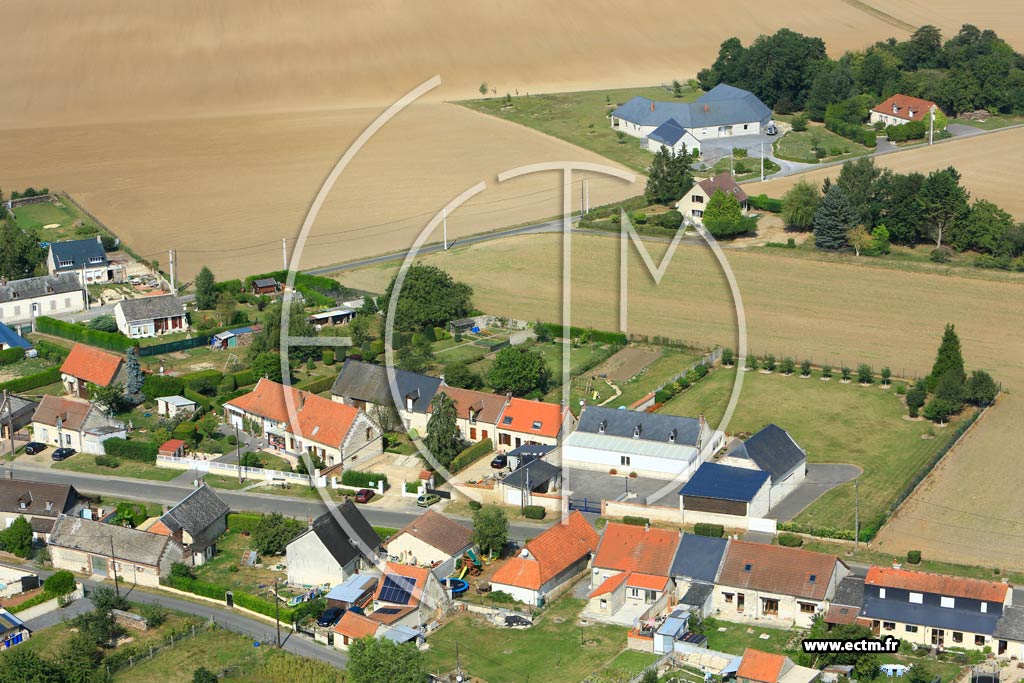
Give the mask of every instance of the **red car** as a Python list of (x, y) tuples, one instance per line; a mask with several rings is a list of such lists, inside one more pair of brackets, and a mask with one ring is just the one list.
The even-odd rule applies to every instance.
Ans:
[(373, 499), (375, 492), (369, 489), (364, 489), (358, 490), (354, 497), (355, 502), (362, 504), (370, 502)]

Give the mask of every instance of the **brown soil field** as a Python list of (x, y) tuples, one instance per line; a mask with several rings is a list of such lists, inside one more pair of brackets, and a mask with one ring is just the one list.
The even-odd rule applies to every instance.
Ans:
[(591, 374), (598, 376), (604, 376), (616, 383), (623, 382), (631, 378), (661, 356), (661, 352), (657, 350), (638, 347), (626, 347), (621, 349), (603, 363), (594, 369)]
[[(905, 173), (912, 172), (925, 173), (952, 165), (960, 171), (964, 185), (970, 190), (972, 199), (985, 199), (996, 203), (1019, 219), (1024, 219), (1024, 194), (1019, 192), (1017, 179), (1021, 173), (1024, 154), (1024, 128), (1015, 128), (978, 136), (946, 141), (933, 145), (904, 150), (875, 157), (878, 166)], [(744, 185), (745, 192), (754, 195), (764, 193), (778, 198), (800, 180), (805, 179), (820, 185), (826, 176), (837, 177), (841, 167), (837, 165), (808, 171), (801, 174)]]
[[(875, 544), (883, 550), (923, 549), (932, 559), (963, 563), (1000, 564), (1024, 568), (1024, 538), (992, 518), (1018, 519), (1024, 517), (1024, 502), (1006, 476), (1019, 468), (1014, 444), (1024, 442), (1024, 427), (1019, 418), (1024, 406), (1019, 394), (1024, 386), (1024, 342), (1014, 321), (1024, 320), (1024, 280), (998, 282), (935, 274), (883, 269), (727, 249), (744, 301), (751, 351), (849, 365), (866, 362), (877, 368), (888, 364), (899, 377), (924, 373), (929, 370), (945, 321), (955, 322), (969, 368), (986, 368), (1002, 381), (1009, 393), (983, 419), (969, 438), (943, 461), (942, 474), (929, 479)], [(629, 279), (629, 332), (670, 336), (695, 342), (735, 344), (735, 316), (724, 281), (707, 248), (681, 245), (659, 286), (654, 285), (635, 252), (631, 251)], [(510, 238), (423, 258), (445, 268), (474, 286), (474, 302), (484, 310), (514, 317), (557, 319), (560, 309), (560, 237), (548, 234)], [(618, 322), (618, 240), (609, 237), (582, 234), (573, 236), (573, 324), (614, 330)], [(382, 292), (395, 267), (377, 266), (341, 275), (342, 282)], [(656, 263), (665, 245), (647, 243)], [(921, 519), (930, 520), (930, 531), (922, 527)]]

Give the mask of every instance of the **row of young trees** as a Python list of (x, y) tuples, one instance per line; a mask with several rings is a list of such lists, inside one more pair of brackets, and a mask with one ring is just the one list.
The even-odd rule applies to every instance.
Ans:
[(916, 173), (904, 174), (878, 168), (869, 156), (844, 163), (835, 182), (827, 178), (820, 189), (807, 181), (799, 181), (784, 195), (782, 217), (789, 227), (802, 230), (813, 229), (817, 248), (833, 250), (852, 247), (859, 253), (886, 253), (889, 242), (909, 246), (931, 240), (939, 251), (936, 259), (951, 248), (963, 251), (969, 250), (996, 257), (1012, 259), (1024, 254), (1024, 226), (1015, 223), (1012, 216), (987, 200), (970, 201), (970, 193), (962, 186), (960, 173), (952, 166), (926, 174)]
[(955, 114), (982, 108), (1001, 113), (1024, 113), (1024, 59), (993, 31), (966, 24), (954, 37), (944, 42), (940, 30), (930, 25), (920, 27), (905, 41), (891, 38), (859, 51), (848, 51), (837, 59), (829, 59), (823, 40), (782, 29), (772, 35), (761, 35), (747, 48), (735, 37), (722, 42), (716, 61), (697, 75), (700, 85), (707, 90), (722, 82), (752, 91), (779, 114), (805, 109), (813, 120), (824, 121), (829, 106), (862, 95), (868, 95), (876, 102), (898, 93), (935, 101), (944, 111)]

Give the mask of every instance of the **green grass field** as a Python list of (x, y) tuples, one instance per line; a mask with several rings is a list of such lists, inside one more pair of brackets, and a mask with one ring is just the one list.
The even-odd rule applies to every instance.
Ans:
[[(760, 177), (761, 169), (761, 159), (756, 157), (733, 159), (725, 156), (714, 164), (709, 172), (700, 172), (701, 175), (713, 174), (715, 175), (731, 171), (737, 181), (742, 181)], [(780, 166), (770, 159), (765, 158), (764, 165), (764, 173), (766, 177), (780, 170)]]
[(620, 406), (628, 406), (645, 396), (667, 381), (668, 379), (699, 360), (701, 356), (700, 352), (663, 347), (661, 356), (656, 360), (648, 365), (643, 371), (627, 381), (618, 385), (622, 393), (619, 397), (609, 403), (607, 407), (616, 408)]
[(279, 563), (282, 558), (270, 557), (259, 557), (259, 561), (264, 567), (249, 567), (240, 565), (243, 553), (251, 548), (251, 538), (229, 530), (217, 542), (217, 555), (213, 558), (195, 569), (195, 575), (199, 579), (225, 585), (232, 589), (242, 590), (261, 595), (265, 594), (268, 587), (273, 586), (275, 577), (283, 581), (287, 578), (285, 573), (269, 568)]
[[(745, 649), (749, 647), (767, 652), (784, 654), (793, 652), (798, 646), (798, 632), (735, 623), (715, 618), (712, 628), (707, 631), (708, 649), (742, 656)], [(722, 627), (725, 631), (718, 631)], [(768, 638), (761, 638), (764, 634)]]
[[(810, 462), (855, 464), (865, 470), (860, 477), (860, 513), (862, 521), (871, 520), (886, 510), (906, 484), (945, 442), (951, 428), (938, 429), (936, 438), (923, 439), (931, 423), (904, 421), (905, 408), (892, 390), (883, 390), (877, 385), (863, 387), (855, 383), (841, 384), (837, 376), (830, 382), (821, 382), (817, 371), (811, 379), (801, 379), (797, 373), (788, 377), (778, 374), (766, 375), (759, 372), (746, 372), (737, 411), (728, 427), (728, 432), (754, 432), (772, 422), (787, 430), (806, 451)], [(691, 416), (704, 413), (714, 426), (724, 412), (730, 394), (735, 370), (720, 369), (664, 406), (662, 412)], [(795, 521), (825, 527), (852, 529), (854, 524), (854, 485), (851, 481), (830, 491), (799, 515)]]
[(611, 127), (608, 113), (635, 96), (643, 96), (658, 101), (682, 102), (694, 100), (703, 93), (684, 87), (684, 97), (674, 99), (671, 93), (660, 86), (636, 88), (535, 95), (512, 96), (512, 106), (506, 107), (502, 97), (459, 102), (466, 107), (529, 127), (592, 151), (635, 170), (645, 172), (653, 156), (648, 150), (641, 148), (639, 139), (626, 136), (622, 140)]
[(158, 468), (157, 466), (125, 459), (120, 459), (120, 465), (115, 468), (104, 467), (96, 464), (94, 455), (79, 453), (63, 461), (54, 463), (52, 467), (56, 469), (110, 476), (123, 477), (160, 481), (168, 481), (180, 475), (185, 471), (181, 470)]
[[(833, 161), (870, 154), (873, 150), (865, 146), (842, 137), (828, 130), (819, 124), (810, 124), (808, 130), (800, 132), (792, 131), (786, 134), (774, 143), (775, 154), (781, 158), (806, 163), (817, 163), (821, 161)], [(826, 152), (826, 158), (818, 159), (814, 152), (815, 143)]]
[[(104, 234), (92, 220), (80, 212), (71, 204), (61, 201), (59, 206), (48, 202), (15, 207), (15, 223), (23, 229), (37, 235), (41, 241), (50, 241), (91, 238), (98, 234)], [(59, 227), (44, 229), (44, 225), (58, 224)], [(75, 221), (82, 221), (82, 226), (74, 227)]]
[(5, 381), (41, 372), (52, 367), (53, 363), (41, 357), (28, 358), (11, 364), (0, 366), (0, 381)]
[(961, 124), (984, 130), (994, 130), (1024, 123), (1024, 117), (1016, 116), (993, 116), (983, 121), (977, 121), (965, 119), (951, 119), (948, 123), (955, 124)]
[(464, 614), (457, 616), (430, 636), (431, 648), (425, 657), (428, 671), (449, 671), (455, 668), (455, 645), (458, 641), (462, 667), (472, 675), (492, 683), (517, 683), (528, 680), (532, 683), (558, 683), (581, 680), (592, 672), (603, 669), (624, 649), (626, 642), (626, 628), (595, 624), (582, 627), (576, 622), (584, 601), (562, 598), (548, 607), (534, 627), (523, 630), (500, 629), (490, 625), (480, 617)]

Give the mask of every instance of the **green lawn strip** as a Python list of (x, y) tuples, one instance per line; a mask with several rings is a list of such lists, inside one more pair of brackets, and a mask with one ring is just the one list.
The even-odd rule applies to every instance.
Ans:
[[(747, 180), (760, 177), (761, 169), (760, 158), (752, 158), (732, 159), (725, 157), (716, 162), (709, 171), (702, 171), (701, 175), (719, 174), (727, 172), (732, 173), (738, 181)], [(780, 170), (779, 165), (766, 157), (764, 165), (764, 175), (768, 176)]]
[(222, 475), (203, 474), (202, 478), (206, 483), (215, 488), (229, 490), (238, 490), (258, 482), (257, 480), (249, 479), (243, 479), (240, 483), (237, 477)]
[(578, 625), (578, 615), (584, 604), (581, 600), (562, 598), (542, 612), (534, 627), (522, 630), (500, 629), (489, 624), (482, 617), (465, 613), (456, 617), (430, 636), (431, 649), (425, 654), (428, 671), (450, 671), (456, 667), (455, 647), (458, 642), (462, 666), (466, 671), (491, 683), (520, 682), (528, 679), (532, 683), (558, 683), (581, 680), (589, 674), (604, 668), (626, 646), (626, 628), (597, 624), (582, 627)]
[(667, 348), (663, 348), (661, 356), (645, 368), (642, 372), (627, 380), (617, 385), (622, 392), (620, 396), (606, 405), (615, 409), (620, 406), (628, 406), (644, 397), (666, 382), (671, 377), (689, 367), (700, 359), (701, 355), (698, 351), (689, 351)]
[[(755, 432), (772, 422), (787, 430), (807, 452), (810, 463), (850, 463), (861, 467), (860, 506), (861, 521), (871, 520), (886, 511), (903, 488), (945, 443), (953, 428), (938, 429), (936, 438), (922, 439), (931, 425), (926, 422), (911, 422), (903, 419), (904, 408), (892, 390), (884, 391), (877, 386), (862, 387), (855, 383), (841, 384), (836, 377), (830, 382), (821, 382), (817, 371), (811, 379), (802, 379), (796, 374), (786, 377), (778, 373), (767, 375), (756, 372), (746, 372), (738, 406), (729, 427), (730, 432)], [(720, 369), (662, 407), (664, 413), (692, 416), (703, 413), (716, 426), (729, 399), (735, 370)], [(854, 484), (849, 482), (831, 490), (797, 517), (796, 522), (852, 530), (854, 522)], [(856, 359), (847, 359), (846, 364), (856, 368)]]
[[(873, 150), (851, 140), (842, 137), (826, 129), (822, 126), (812, 124), (808, 131), (791, 131), (774, 142), (774, 153), (780, 158), (803, 163), (817, 163), (821, 161), (832, 161), (870, 154)], [(826, 157), (818, 159), (812, 149), (816, 138), (820, 147), (826, 151)], [(839, 154), (832, 153), (839, 150)]]
[(592, 151), (635, 170), (645, 171), (653, 156), (646, 148), (641, 148), (639, 139), (627, 136), (620, 138), (612, 128), (607, 114), (636, 95), (664, 102), (683, 102), (696, 100), (703, 93), (684, 87), (683, 98), (675, 98), (664, 88), (655, 86), (624, 89), (586, 91), (581, 92), (512, 96), (512, 105), (507, 107), (503, 99), (504, 93), (498, 93), (498, 97), (460, 102), (463, 106), (529, 127)]
[(0, 366), (0, 376), (4, 381), (38, 373), (53, 367), (53, 363), (41, 357), (28, 358), (11, 364)]
[(1024, 117), (1012, 116), (1008, 117), (1004, 116), (993, 116), (983, 121), (978, 121), (967, 119), (956, 119), (948, 121), (951, 124), (965, 125), (983, 130), (994, 130), (1024, 123)]
[(230, 667), (248, 665), (262, 658), (269, 649), (254, 648), (251, 639), (223, 630), (212, 630), (196, 637), (181, 641), (172, 648), (166, 648), (150, 659), (132, 668), (120, 671), (114, 677), (114, 681), (121, 683), (160, 681), (164, 683), (182, 682), (186, 683), (192, 680), (193, 672), (202, 666), (218, 673)]
[(619, 672), (627, 674), (631, 677), (640, 673), (648, 666), (652, 664), (658, 659), (658, 655), (652, 653), (642, 652), (634, 650), (625, 650), (613, 659), (606, 668), (609, 672)]
[[(707, 647), (712, 650), (741, 656), (746, 648), (752, 648), (771, 653), (786, 654), (794, 653), (799, 647), (799, 643), (802, 632), (797, 630), (783, 630), (730, 622), (715, 618), (706, 633), (708, 640)], [(768, 638), (761, 638), (765, 634)]]
[(53, 469), (57, 469), (108, 476), (133, 478), (160, 481), (169, 481), (181, 475), (185, 470), (161, 468), (157, 466), (120, 458), (118, 467), (112, 468), (101, 466), (96, 464), (94, 455), (79, 453), (63, 461), (53, 463)]

